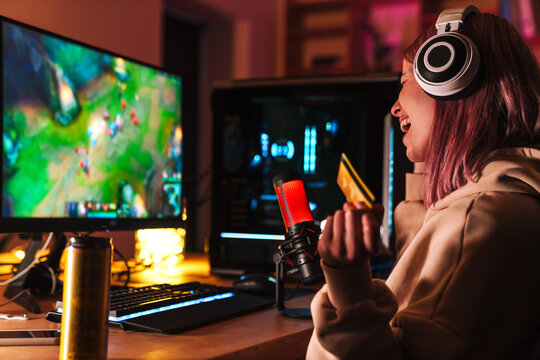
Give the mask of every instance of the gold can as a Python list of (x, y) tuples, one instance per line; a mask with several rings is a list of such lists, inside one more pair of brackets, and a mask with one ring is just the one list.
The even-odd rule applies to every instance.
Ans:
[(108, 327), (109, 297), (112, 255), (112, 242), (110, 238), (82, 236), (71, 237), (67, 249), (67, 261), (65, 272), (63, 295), (63, 311), (61, 327), (60, 360), (73, 359), (90, 359), (95, 360), (107, 358)]

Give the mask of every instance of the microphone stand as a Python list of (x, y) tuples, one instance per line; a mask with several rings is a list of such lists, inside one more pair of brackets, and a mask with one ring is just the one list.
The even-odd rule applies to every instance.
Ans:
[(286, 308), (284, 302), (284, 286), (283, 284), (284, 272), (283, 266), (284, 258), (283, 252), (279, 251), (274, 254), (273, 259), (275, 263), (276, 269), (276, 276), (275, 297), (276, 307), (279, 312), (284, 316), (293, 318), (304, 319), (312, 319), (311, 312), (309, 308)]

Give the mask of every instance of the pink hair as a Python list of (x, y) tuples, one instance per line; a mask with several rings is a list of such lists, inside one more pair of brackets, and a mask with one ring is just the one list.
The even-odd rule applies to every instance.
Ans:
[[(478, 47), (481, 58), (478, 80), (472, 93), (463, 99), (442, 101), (436, 99), (435, 112), (435, 120), (426, 152), (425, 167), (427, 176), (425, 196), (425, 205), (429, 206), (463, 185), (469, 180), (474, 181), (478, 178), (484, 162), (489, 153), (498, 148), (523, 146), (536, 147), (540, 146), (540, 118), (539, 111), (540, 89), (540, 72), (537, 60), (512, 25), (502, 18), (487, 14), (476, 14), (467, 19), (464, 24), (463, 31)], [(424, 32), (404, 53), (405, 59), (412, 63), (416, 52), (423, 42), (435, 33), (434, 29)]]

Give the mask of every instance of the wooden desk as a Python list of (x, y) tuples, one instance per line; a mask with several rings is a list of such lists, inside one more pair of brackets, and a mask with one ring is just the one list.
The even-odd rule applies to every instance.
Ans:
[[(168, 335), (157, 333), (125, 331), (115, 328), (109, 328), (108, 359), (144, 359), (148, 360), (185, 359), (303, 359), (313, 328), (312, 321), (287, 318), (278, 313), (275, 308), (267, 309), (174, 335)], [(190, 281), (196, 281), (226, 285), (233, 281), (215, 277), (210, 274), (207, 258), (201, 255), (190, 255), (179, 267), (148, 270), (132, 276), (133, 281), (142, 283), (161, 282), (180, 283)], [(55, 346), (10, 346), (0, 347), (0, 359), (34, 360), (47, 359), (59, 359), (59, 345)], [(25, 321), (0, 319), (0, 328), (7, 329), (41, 328), (52, 329), (60, 328), (60, 324), (51, 323), (45, 319), (45, 313), (36, 315), (27, 313), (31, 319)], [(308, 307), (313, 294), (287, 301), (287, 307)], [(18, 305), (12, 303), (0, 308), (0, 313), (7, 313), (21, 315), (27, 312)], [(49, 299), (40, 303), (44, 312), (54, 309), (55, 299)], [(5, 287), (0, 287), (0, 294), (3, 294)], [(4, 298), (0, 296), (0, 302), (5, 302)]]

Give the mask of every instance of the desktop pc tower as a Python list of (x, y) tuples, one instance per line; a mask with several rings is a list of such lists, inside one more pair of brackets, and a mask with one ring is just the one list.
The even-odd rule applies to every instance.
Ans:
[(235, 81), (216, 85), (212, 94), (213, 130), (213, 165), (211, 203), (210, 258), (211, 272), (222, 275), (239, 275), (245, 273), (273, 271), (273, 255), (283, 241), (284, 227), (272, 181), (274, 176), (291, 171), (298, 172), (304, 182), (309, 203), (315, 222), (319, 224), (342, 205), (345, 199), (336, 182), (341, 153), (346, 153), (358, 173), (385, 208), (385, 216), (381, 230), (383, 245), (391, 251), (393, 247), (393, 209), (404, 197), (404, 173), (413, 168), (406, 158), (397, 120), (391, 116), (390, 110), (399, 93), (399, 73), (363, 76), (346, 75), (310, 78)]

